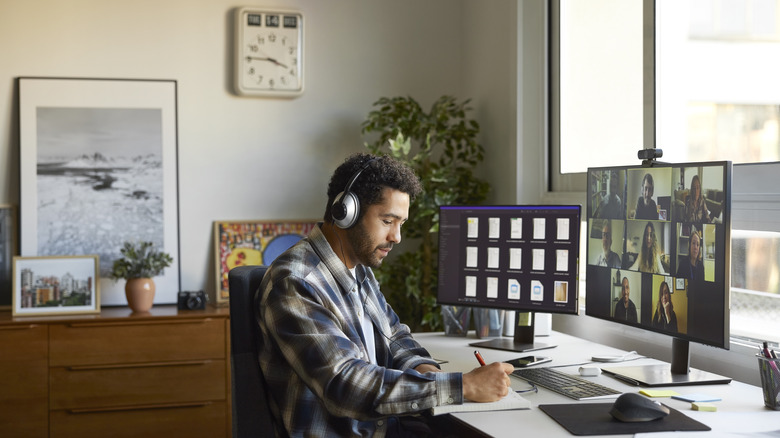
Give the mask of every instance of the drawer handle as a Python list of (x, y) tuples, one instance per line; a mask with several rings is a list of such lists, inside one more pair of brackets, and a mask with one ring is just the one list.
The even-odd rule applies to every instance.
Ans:
[[(105, 327), (135, 326), (140, 324), (137, 322), (112, 322), (96, 323), (90, 322), (88, 323), (73, 323), (67, 324), (68, 327), (75, 328)], [(144, 321), (143, 325), (161, 325), (184, 324), (194, 324), (196, 323), (201, 324), (212, 321), (212, 318), (203, 318), (201, 319), (171, 320), (149, 321), (148, 320)]]
[(29, 325), (16, 325), (4, 326), (0, 326), (0, 330), (21, 330), (32, 329), (40, 326), (35, 324), (31, 324)]
[(152, 404), (129, 406), (105, 407), (101, 408), (90, 408), (74, 409), (68, 410), (69, 413), (74, 414), (85, 414), (111, 412), (124, 411), (147, 410), (172, 409), (179, 408), (195, 408), (207, 406), (212, 404), (212, 402), (191, 402), (189, 403), (155, 404)]
[(208, 364), (212, 362), (211, 360), (203, 360), (199, 361), (184, 361), (162, 362), (151, 362), (145, 363), (123, 364), (99, 365), (70, 366), (66, 368), (71, 371), (84, 371), (97, 370), (114, 369), (133, 368), (156, 367), (179, 366), (199, 366)]

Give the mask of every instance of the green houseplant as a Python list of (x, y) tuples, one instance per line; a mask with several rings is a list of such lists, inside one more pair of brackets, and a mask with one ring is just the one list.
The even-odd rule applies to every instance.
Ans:
[(128, 305), (135, 312), (146, 312), (152, 307), (155, 290), (153, 278), (162, 274), (165, 268), (169, 267), (173, 261), (172, 257), (167, 253), (153, 249), (153, 242), (143, 241), (136, 244), (126, 241), (120, 251), (121, 257), (115, 260), (112, 266), (111, 277), (115, 280), (126, 279), (125, 289)]
[(409, 165), (422, 181), (423, 193), (410, 205), (410, 216), (404, 227), (404, 238), (417, 242), (417, 246), (407, 244), (406, 250), (398, 256), (384, 262), (382, 267), (375, 271), (386, 297), (403, 321), (410, 325), (413, 331), (437, 330), (442, 328), (440, 313), (436, 303), (436, 292), (438, 281), (437, 257), (438, 247), (439, 206), (458, 204), (465, 205), (481, 203), (486, 198), (490, 188), (488, 183), (475, 176), (474, 167), (483, 161), (484, 149), (476, 140), (480, 124), (466, 116), (470, 99), (460, 102), (452, 96), (441, 96), (426, 113), (417, 101), (410, 97), (382, 97), (373, 104), (374, 108), (362, 125), (362, 134), (373, 139), (364, 145), (374, 154), (387, 154)]

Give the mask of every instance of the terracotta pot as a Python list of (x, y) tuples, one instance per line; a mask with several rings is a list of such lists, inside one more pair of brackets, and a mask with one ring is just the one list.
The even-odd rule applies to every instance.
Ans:
[(149, 311), (153, 304), (155, 289), (155, 284), (152, 278), (136, 278), (132, 279), (128, 279), (126, 283), (125, 289), (128, 306), (135, 312), (145, 312)]

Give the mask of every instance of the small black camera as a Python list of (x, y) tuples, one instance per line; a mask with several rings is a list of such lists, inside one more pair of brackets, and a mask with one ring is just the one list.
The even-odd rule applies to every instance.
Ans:
[(178, 301), (177, 305), (179, 310), (200, 310), (205, 309), (207, 298), (203, 291), (180, 291), (178, 294)]

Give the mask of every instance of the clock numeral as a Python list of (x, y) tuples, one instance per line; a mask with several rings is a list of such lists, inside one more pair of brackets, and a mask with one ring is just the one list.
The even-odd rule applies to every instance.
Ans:
[(281, 39), (281, 44), (284, 46), (286, 46), (287, 41), (287, 37), (285, 36), (284, 35)]
[(287, 83), (286, 78), (283, 76), (280, 77), (280, 82), (284, 85), (288, 84)]
[(274, 44), (277, 38), (277, 37), (275, 33), (270, 33), (268, 36), (269, 43), (270, 42)]
[(248, 69), (247, 74), (252, 75), (256, 74), (255, 73), (255, 69), (256, 68), (252, 67)]
[(259, 85), (263, 83), (264, 77), (261, 75), (259, 75), (257, 80), (257, 84)]
[(258, 52), (259, 48), (259, 46), (254, 44), (252, 44), (248, 45), (248, 47), (251, 52)]
[(269, 79), (268, 84), (270, 88), (274, 88), (275, 84), (275, 83), (274, 79)]
[(296, 74), (295, 69), (290, 69), (289, 74), (294, 77), (296, 76)]
[(288, 48), (288, 54), (291, 55), (295, 54), (296, 50), (296, 47), (292, 46)]
[(265, 37), (258, 35), (257, 38), (258, 44), (263, 45), (265, 44)]

